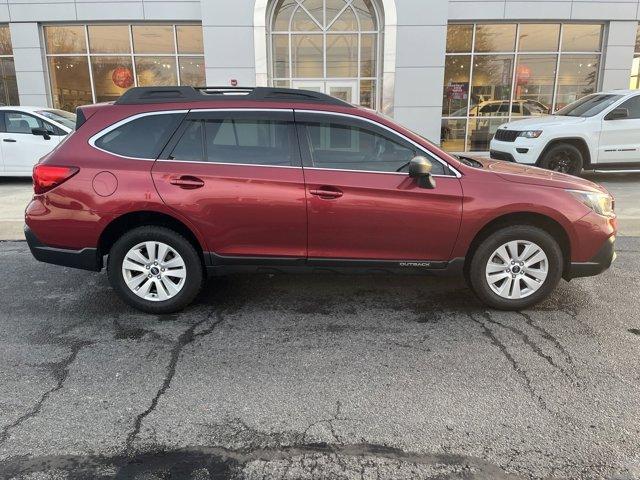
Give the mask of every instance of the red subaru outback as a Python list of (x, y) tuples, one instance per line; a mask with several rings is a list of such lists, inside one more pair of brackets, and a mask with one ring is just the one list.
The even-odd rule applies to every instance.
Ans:
[(616, 225), (612, 197), (599, 185), (571, 176), (506, 162), (451, 156), (412, 132), (378, 114), (314, 92), (268, 88), (249, 89), (164, 87), (131, 89), (114, 103), (79, 108), (77, 130), (33, 169), (35, 195), (26, 210), (26, 237), (33, 255), (40, 261), (95, 271), (102, 269), (105, 256), (110, 283), (123, 299), (136, 308), (157, 314), (181, 310), (196, 297), (206, 276), (242, 271), (287, 271), (397, 272), (419, 274), (462, 274), (483, 303), (499, 309), (522, 309), (544, 299), (562, 279), (599, 274), (613, 262)]

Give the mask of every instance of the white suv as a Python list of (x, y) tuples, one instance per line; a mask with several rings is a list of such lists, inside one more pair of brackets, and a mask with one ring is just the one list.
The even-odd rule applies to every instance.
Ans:
[(619, 171), (640, 170), (640, 90), (616, 90), (589, 95), (569, 105), (552, 115), (510, 122), (500, 126), (490, 144), (490, 158), (534, 165), (548, 169), (577, 175), (584, 169), (600, 171)]

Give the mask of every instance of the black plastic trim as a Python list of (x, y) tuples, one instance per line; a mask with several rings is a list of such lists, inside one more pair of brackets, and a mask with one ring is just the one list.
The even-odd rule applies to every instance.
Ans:
[(570, 280), (574, 278), (593, 276), (597, 275), (608, 269), (616, 258), (615, 245), (615, 237), (611, 236), (607, 240), (595, 256), (588, 262), (574, 262), (570, 263), (563, 276), (566, 280)]
[(590, 168), (600, 171), (613, 170), (624, 170), (628, 169), (631, 170), (635, 170), (640, 169), (640, 162), (615, 162), (615, 163), (591, 164)]
[(24, 230), (25, 236), (32, 255), (38, 260), (42, 262), (74, 268), (93, 271), (100, 271), (103, 266), (102, 258), (98, 253), (97, 248), (86, 248), (79, 250), (66, 249), (47, 246), (38, 239), (28, 226), (25, 225)]
[(490, 158), (492, 159), (506, 161), (511, 162), (515, 162), (514, 158), (510, 153), (502, 152), (494, 150), (490, 150)]

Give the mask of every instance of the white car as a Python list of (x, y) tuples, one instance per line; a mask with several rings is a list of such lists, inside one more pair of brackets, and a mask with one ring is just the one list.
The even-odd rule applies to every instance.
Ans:
[(5, 106), (0, 108), (0, 176), (31, 176), (33, 167), (41, 157), (47, 154), (61, 142), (63, 138), (75, 129), (76, 114), (61, 110), (39, 107)]
[(490, 144), (490, 158), (538, 166), (552, 170), (578, 175), (584, 169), (600, 171), (640, 171), (640, 90), (615, 90), (589, 95), (569, 105), (552, 115), (510, 122), (500, 126)]

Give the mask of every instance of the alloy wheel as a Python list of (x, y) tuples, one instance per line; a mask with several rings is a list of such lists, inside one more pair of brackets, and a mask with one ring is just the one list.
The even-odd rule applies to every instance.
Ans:
[(186, 278), (186, 265), (183, 259), (177, 251), (165, 243), (153, 241), (147, 241), (136, 245), (129, 250), (124, 258), (122, 266), (122, 273), (125, 283), (130, 290), (138, 296), (148, 301), (166, 301), (176, 296), (184, 286)]
[(544, 283), (549, 272), (549, 262), (547, 256), (541, 247), (532, 242), (523, 240), (515, 240), (503, 244), (492, 253), (488, 260), (485, 270), (486, 279), (492, 291), (503, 298), (515, 300), (528, 297), (540, 289)]

